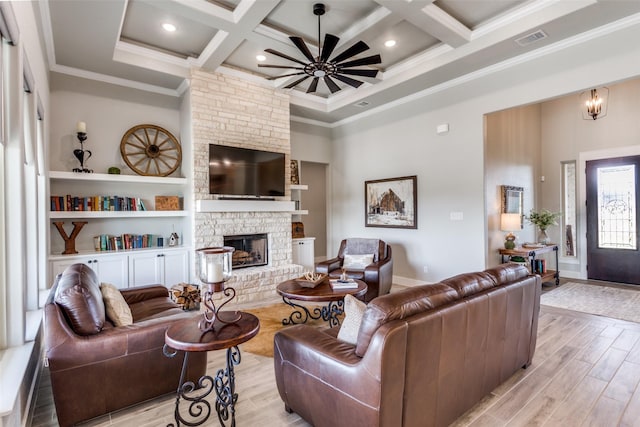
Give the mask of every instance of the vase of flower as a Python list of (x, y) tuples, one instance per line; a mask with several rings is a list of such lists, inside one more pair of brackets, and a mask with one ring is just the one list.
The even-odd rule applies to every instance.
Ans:
[(544, 228), (540, 228), (537, 240), (538, 240), (538, 243), (546, 245), (550, 243), (550, 239), (546, 232), (546, 229)]
[(538, 243), (544, 244), (546, 245), (550, 243), (550, 239), (546, 231), (549, 226), (553, 225), (557, 225), (556, 219), (561, 216), (561, 212), (552, 212), (545, 209), (539, 212), (531, 211), (529, 216), (525, 217), (529, 222), (539, 228)]

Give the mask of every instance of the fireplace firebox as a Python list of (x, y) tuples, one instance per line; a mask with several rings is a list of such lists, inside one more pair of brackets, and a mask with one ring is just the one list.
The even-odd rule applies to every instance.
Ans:
[(268, 234), (248, 234), (246, 235), (240, 235), (224, 236), (224, 246), (230, 246), (235, 248), (232, 257), (232, 268), (234, 269), (268, 265)]

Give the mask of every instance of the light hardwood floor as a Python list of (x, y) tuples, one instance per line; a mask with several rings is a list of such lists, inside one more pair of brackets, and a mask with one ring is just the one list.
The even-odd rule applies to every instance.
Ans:
[[(640, 426), (640, 324), (543, 306), (540, 314), (537, 347), (533, 363), (528, 369), (519, 371), (454, 423), (454, 427), (475, 426)], [(242, 362), (236, 368), (236, 384), (239, 397), (236, 407), (236, 423), (238, 427), (309, 426), (296, 415), (285, 412), (274, 382), (273, 359), (242, 352)], [(167, 395), (142, 404), (95, 419), (82, 425), (90, 426), (164, 426), (173, 421), (175, 396)], [(41, 375), (31, 427), (57, 426), (48, 373), (45, 367)], [(224, 365), (224, 351), (210, 352), (208, 372), (213, 373)], [(218, 423), (214, 413), (206, 425), (214, 426)]]

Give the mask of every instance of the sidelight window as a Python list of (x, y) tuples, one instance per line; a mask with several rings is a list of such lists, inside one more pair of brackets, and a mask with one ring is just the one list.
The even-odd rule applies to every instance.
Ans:
[(598, 217), (598, 248), (606, 248), (636, 250), (636, 214), (635, 210), (636, 202), (635, 176), (636, 172), (634, 164), (597, 168), (597, 195)]

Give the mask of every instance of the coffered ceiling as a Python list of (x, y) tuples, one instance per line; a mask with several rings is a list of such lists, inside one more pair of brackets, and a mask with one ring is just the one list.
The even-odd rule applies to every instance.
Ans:
[[(327, 32), (340, 38), (332, 57), (362, 39), (370, 48), (352, 59), (378, 54), (383, 58), (381, 64), (357, 67), (379, 70), (376, 78), (350, 76), (365, 82), (357, 89), (336, 80), (341, 90), (332, 93), (321, 83), (315, 93), (306, 93), (311, 78), (291, 89), (291, 115), (331, 123), (514, 58), (520, 58), (542, 48), (640, 13), (640, 1), (632, 0), (325, 0), (326, 12), (321, 18), (321, 41)], [(318, 51), (318, 18), (313, 13), (313, 5), (320, 0), (46, 0), (38, 3), (51, 71), (177, 96), (185, 90), (190, 69), (196, 67), (235, 75), (281, 89), (301, 76), (274, 78), (293, 71), (285, 69), (258, 67), (257, 54), (266, 56), (265, 64), (300, 66), (293, 62), (264, 51), (271, 49), (308, 63), (288, 36), (302, 36), (312, 53)], [(163, 23), (172, 23), (177, 30), (169, 33), (162, 28)], [(395, 47), (385, 47), (387, 40), (395, 40)]]

